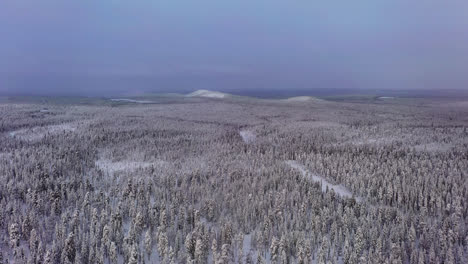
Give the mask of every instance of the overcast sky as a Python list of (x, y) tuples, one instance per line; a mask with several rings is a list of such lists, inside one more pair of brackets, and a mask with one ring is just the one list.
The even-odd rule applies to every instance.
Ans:
[(59, 92), (88, 93), (166, 91), (175, 91), (197, 89), (227, 90), (262, 89), (293, 89), (300, 90), (334, 88), (347, 89), (468, 89), (468, 1), (442, 0), (356, 0), (352, 1), (248, 0), (223, 1), (217, 0), (166, 1), (156, 0), (1, 0), (0, 5), (0, 92)]

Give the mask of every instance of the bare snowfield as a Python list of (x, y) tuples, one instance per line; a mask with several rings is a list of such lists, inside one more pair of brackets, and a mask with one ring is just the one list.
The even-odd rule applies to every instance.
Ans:
[(353, 145), (359, 146), (362, 145), (366, 145), (366, 144), (378, 146), (381, 145), (388, 145), (398, 140), (395, 138), (385, 138), (387, 137), (376, 138), (368, 137), (370, 138), (358, 139), (354, 139), (347, 142)]
[(442, 143), (438, 143), (434, 142), (432, 143), (416, 145), (415, 148), (415, 149), (419, 151), (436, 152), (445, 152), (450, 150), (453, 146), (452, 144)]
[(36, 141), (41, 139), (47, 135), (56, 135), (60, 133), (75, 132), (80, 126), (85, 124), (85, 122), (78, 122), (74, 123), (67, 123), (56, 125), (40, 126), (29, 128), (22, 129), (8, 132), (9, 136), (15, 138), (22, 140), (31, 141)]
[(165, 167), (169, 165), (167, 162), (160, 160), (152, 162), (131, 161), (127, 160), (123, 161), (113, 161), (104, 159), (100, 159), (95, 162), (96, 167), (106, 172), (106, 173), (113, 174), (117, 172), (129, 172), (134, 171), (140, 169), (144, 169), (154, 167)]
[(0, 160), (5, 159), (9, 159), (11, 155), (11, 154), (4, 152), (0, 152)]

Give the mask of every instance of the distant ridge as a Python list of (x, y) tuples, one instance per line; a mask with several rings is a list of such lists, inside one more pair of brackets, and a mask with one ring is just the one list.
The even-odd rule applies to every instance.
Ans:
[(203, 90), (198, 90), (191, 93), (184, 95), (187, 97), (197, 97), (210, 98), (225, 99), (229, 98), (236, 99), (234, 98), (241, 99), (248, 99), (273, 101), (282, 102), (324, 102), (324, 100), (311, 96), (300, 96), (292, 97), (284, 99), (272, 99), (262, 98), (264, 99), (250, 97), (246, 96), (239, 96), (227, 93), (219, 92), (220, 91), (205, 90), (201, 89)]

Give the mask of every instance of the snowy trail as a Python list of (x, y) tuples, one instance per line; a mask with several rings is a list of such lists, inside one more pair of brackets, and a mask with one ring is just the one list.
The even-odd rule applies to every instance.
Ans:
[[(342, 197), (349, 198), (353, 197), (353, 194), (345, 187), (341, 185), (335, 185), (328, 182), (327, 180), (320, 176), (314, 174), (308, 171), (307, 170), (304, 166), (293, 160), (289, 160), (285, 162), (294, 169), (299, 170), (303, 176), (310, 179), (315, 182), (321, 182), (322, 190), (324, 193), (326, 190), (328, 186), (328, 189), (333, 189), (335, 193)], [(361, 200), (360, 198), (356, 197), (355, 197), (358, 202)]]

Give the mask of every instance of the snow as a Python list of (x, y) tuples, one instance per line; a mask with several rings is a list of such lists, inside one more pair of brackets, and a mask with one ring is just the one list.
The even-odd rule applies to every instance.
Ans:
[(322, 100), (315, 97), (309, 96), (296, 96), (298, 97), (293, 97), (286, 99), (287, 101), (296, 102), (304, 102), (315, 101), (319, 102), (317, 101), (322, 101)]
[(153, 103), (153, 101), (139, 100), (130, 99), (122, 98), (119, 98), (115, 99), (110, 99), (111, 101), (118, 102), (128, 102), (135, 103), (146, 104)]
[(59, 134), (63, 132), (72, 132), (76, 131), (80, 124), (76, 123), (64, 123), (64, 124), (44, 126), (38, 126), (30, 128), (17, 130), (9, 132), (9, 136), (22, 140), (30, 141), (41, 140), (44, 136), (49, 135), (55, 135)]
[(243, 255), (246, 256), (250, 251), (252, 247), (251, 245), (252, 235), (250, 234), (246, 234), (243, 239), (242, 247)]
[(252, 131), (244, 130), (242, 131), (239, 132), (239, 133), (245, 143), (250, 143), (254, 141), (255, 141), (256, 137), (256, 136)]
[(153, 162), (149, 162), (131, 161), (127, 160), (114, 162), (110, 160), (104, 159), (100, 159), (95, 162), (96, 167), (110, 174), (112, 174), (116, 172), (129, 171), (133, 171), (142, 168), (142, 169), (149, 168), (153, 166), (163, 166), (167, 164), (167, 162), (161, 160), (157, 160)]
[(356, 145), (367, 145), (365, 144), (374, 145), (379, 145), (390, 144), (395, 141), (396, 141), (396, 139), (390, 138), (367, 138), (365, 139), (357, 140), (353, 140), (349, 141), (351, 144)]
[(453, 146), (450, 144), (442, 143), (438, 143), (434, 142), (432, 143), (424, 144), (420, 144), (415, 146), (415, 150), (419, 151), (432, 152), (445, 152), (450, 150)]
[(385, 96), (380, 96), (382, 97), (378, 97), (378, 99), (395, 99), (395, 97)]
[(216, 98), (224, 98), (228, 95), (227, 94), (215, 91), (203, 90), (198, 90), (196, 91), (191, 93), (186, 96), (189, 97), (199, 97)]
[(461, 107), (468, 107), (468, 101), (458, 101), (460, 102), (449, 103), (448, 106)]
[[(319, 176), (307, 171), (305, 167), (297, 162), (293, 160), (289, 160), (285, 162), (294, 169), (299, 170), (303, 176), (315, 182), (320, 182), (322, 187), (322, 192), (326, 192), (327, 188), (330, 190), (334, 190), (334, 192), (340, 196), (345, 198), (349, 198), (353, 197), (353, 194), (345, 187), (341, 185), (335, 185), (330, 183), (325, 179), (323, 177)], [(356, 198), (357, 201), (359, 201), (359, 198)]]
[(12, 154), (5, 152), (0, 152), (0, 160), (5, 159), (10, 161), (11, 163), (11, 157), (10, 155)]

